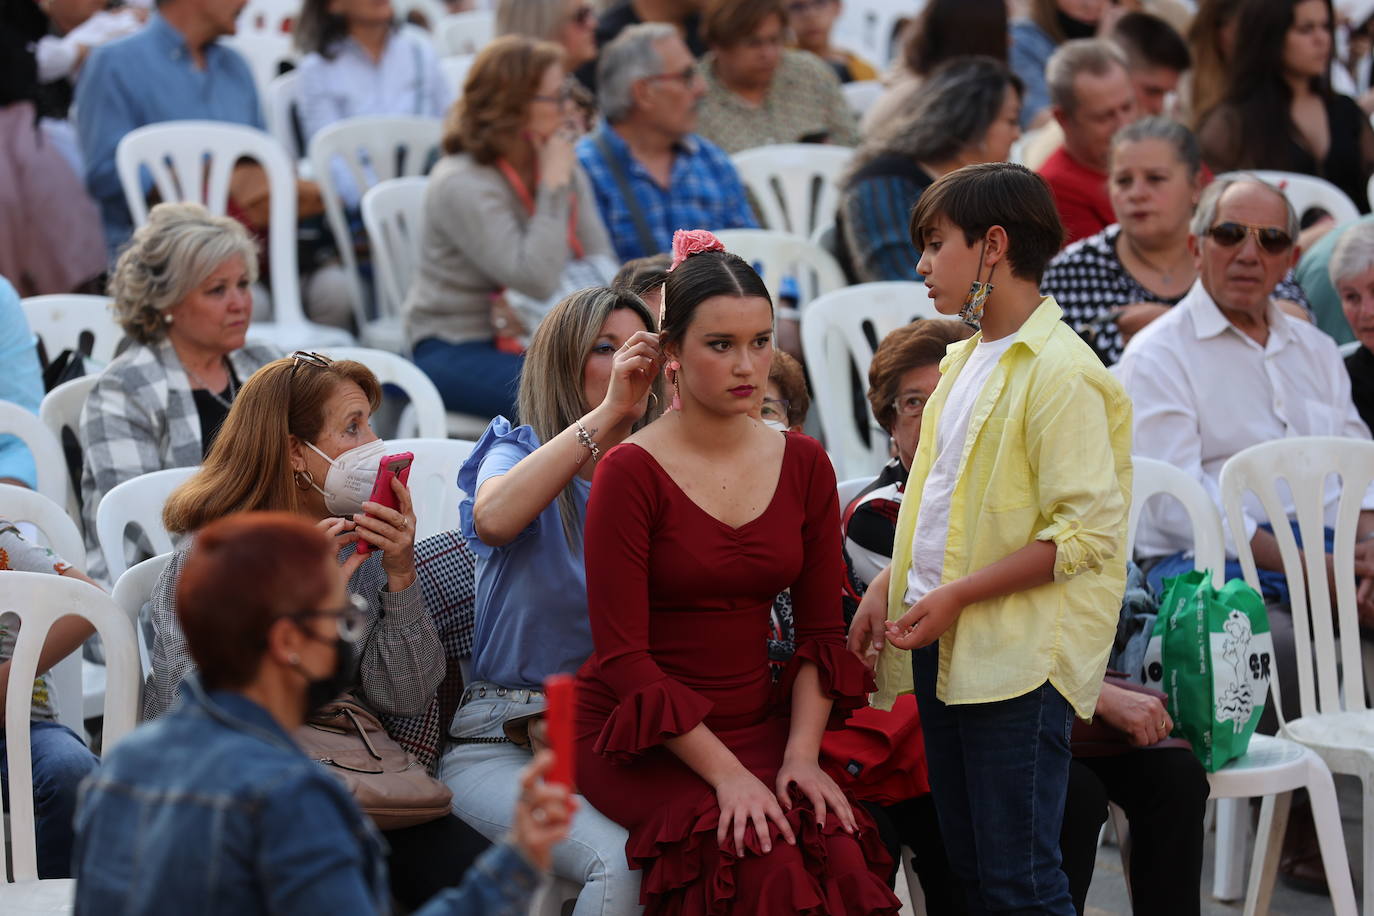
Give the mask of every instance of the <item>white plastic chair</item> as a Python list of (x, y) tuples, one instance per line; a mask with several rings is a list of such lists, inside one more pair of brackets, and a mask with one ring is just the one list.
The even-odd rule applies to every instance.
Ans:
[(221, 39), (222, 44), (232, 49), (241, 55), (249, 66), (260, 98), (265, 98), (273, 81), (282, 74), (282, 64), (295, 61), (297, 55), (289, 32), (251, 30)]
[(458, 505), (466, 494), (458, 488), (456, 481), (460, 467), (470, 454), (476, 443), (469, 440), (441, 438), (388, 439), (388, 452), (393, 453), (409, 451), (415, 454), (408, 482), (417, 517), (416, 532), (417, 540), (445, 531), (457, 529), (459, 525)]
[(835, 41), (839, 46), (851, 48), (882, 70), (897, 56), (900, 21), (914, 19), (925, 5), (925, 0), (848, 0), (842, 8), (835, 32)]
[(109, 752), (135, 725), (139, 678), (137, 650), (131, 625), (112, 599), (99, 589), (79, 580), (40, 573), (4, 572), (4, 588), (0, 592), (0, 612), (17, 614), (21, 627), (11, 662), (10, 684), (26, 686), (7, 690), (5, 732), (9, 767), (10, 831), (12, 872), (0, 856), (0, 913), (60, 913), (69, 910), (76, 883), (71, 879), (38, 880), (37, 868), (30, 729), (31, 684), (36, 674), (39, 654), (51, 627), (59, 619), (76, 614), (93, 624), (104, 646), (110, 677), (103, 713), (102, 751)]
[(849, 108), (858, 118), (862, 118), (883, 94), (885, 88), (880, 80), (861, 80), (847, 83), (842, 86), (842, 90)]
[(103, 367), (115, 357), (117, 349), (125, 335), (111, 312), (112, 300), (105, 296), (69, 294), (56, 294), (24, 298), (21, 302), (29, 327), (42, 342), (48, 359), (53, 360), (66, 348), (86, 354), (98, 365), (87, 369)]
[(332, 359), (357, 361), (368, 367), (382, 384), (390, 384), (402, 389), (411, 400), (406, 411), (413, 411), (413, 418), (403, 418), (399, 425), (398, 434), (423, 438), (442, 439), (447, 436), (447, 421), (441, 395), (430, 378), (412, 362), (392, 352), (360, 347), (334, 347), (321, 352)]
[(476, 54), (456, 54), (441, 57), (439, 61), (439, 67), (446, 83), (455, 98), (460, 97), (468, 74), (475, 59)]
[(1338, 225), (1358, 219), (1360, 214), (1357, 206), (1340, 188), (1322, 178), (1299, 173), (1271, 170), (1256, 170), (1224, 173), (1215, 177), (1219, 179), (1242, 177), (1247, 175), (1257, 177), (1278, 187), (1283, 191), (1300, 218), (1309, 207), (1319, 207), (1329, 212)]
[[(32, 455), (37, 469), (37, 491), (59, 506), (64, 506), (75, 518), (79, 516), (75, 495), (66, 467), (65, 457), (60, 442), (38, 416), (11, 402), (0, 401), (0, 435), (13, 435), (21, 439)], [(72, 556), (79, 559), (84, 556), (84, 551), (79, 551)]]
[(238, 159), (249, 158), (261, 164), (267, 174), (271, 190), (270, 209), (270, 248), (272, 323), (257, 323), (252, 330), (284, 350), (351, 344), (354, 340), (349, 332), (307, 321), (302, 307), (296, 249), (296, 180), (293, 163), (284, 149), (268, 134), (250, 127), (211, 121), (171, 121), (138, 128), (121, 138), (116, 151), (116, 167), (135, 226), (147, 221), (148, 208), (142, 173), (149, 172), (162, 201), (192, 201), (204, 204), (212, 213), (223, 214), (227, 207), (230, 175)]
[(351, 237), (336, 174), (337, 163), (341, 163), (360, 196), (379, 181), (404, 176), (422, 176), (440, 142), (442, 125), (435, 118), (405, 116), (377, 116), (346, 119), (321, 130), (310, 140), (308, 153), (314, 175), (320, 186), (330, 229), (336, 239), (342, 240), (339, 249), (348, 279), (355, 317), (362, 343), (369, 347), (399, 352), (405, 348), (398, 312), (381, 313), (374, 319), (368, 313), (365, 290), (352, 246), (346, 243)]
[(111, 594), (115, 602), (124, 612), (135, 629), (142, 677), (145, 682), (151, 670), (150, 652), (141, 616), (142, 608), (151, 598), (156, 584), (173, 555), (170, 551), (142, 561), (125, 571), (116, 582)]
[(116, 582), (128, 567), (125, 546), (127, 528), (132, 525), (140, 529), (156, 555), (173, 551), (172, 537), (163, 525), (162, 512), (170, 493), (196, 473), (199, 466), (158, 470), (127, 480), (110, 489), (101, 500), (96, 511), (97, 539), (107, 564), (109, 581)]
[(801, 326), (802, 347), (812, 380), (812, 393), (826, 445), (840, 477), (868, 474), (869, 481), (889, 458), (888, 434), (876, 425), (865, 408), (865, 423), (861, 429), (853, 416), (855, 375), (861, 397), (866, 390), (868, 370), (876, 347), (887, 334), (920, 318), (938, 318), (923, 285), (915, 282), (880, 282), (854, 285), (821, 296), (807, 306)]
[(853, 157), (854, 151), (848, 147), (820, 144), (778, 144), (753, 148), (736, 153), (731, 158), (742, 180), (759, 209), (763, 228), (809, 238), (818, 227), (833, 223), (839, 200), (838, 179)]
[(470, 11), (445, 16), (439, 22), (435, 30), (435, 40), (436, 48), (441, 57), (461, 54), (474, 55), (478, 52), (494, 37), (495, 28), (494, 13), (487, 11)]
[(295, 20), (299, 16), (301, 7), (299, 0), (249, 0), (240, 13), (236, 22), (238, 37), (255, 34), (265, 34), (288, 35)]
[[(1374, 441), (1335, 437), (1294, 437), (1263, 443), (1241, 451), (1223, 465), (1220, 475), (1221, 496), (1232, 531), (1244, 531), (1242, 509), (1247, 491), (1257, 497), (1267, 518), (1279, 520), (1273, 527), (1289, 589), (1299, 690), (1299, 717), (1290, 721), (1283, 717), (1277, 678), (1272, 682), (1282, 735), (1313, 749), (1333, 772), (1358, 776), (1363, 784), (1364, 911), (1374, 913), (1374, 713), (1366, 703), (1360, 629), (1356, 610), (1354, 544), (1361, 503), (1374, 478)], [(1323, 550), (1309, 550), (1302, 556), (1286, 518), (1278, 487), (1282, 479), (1290, 492), (1303, 544), (1323, 544), (1325, 496), (1333, 473), (1339, 482), (1333, 558), (1336, 589), (1334, 606), (1329, 591)], [(1256, 563), (1249, 543), (1238, 537), (1236, 549), (1247, 582), (1259, 589)], [(1282, 823), (1286, 809), (1273, 815)], [(1327, 863), (1329, 885), (1332, 865)]]
[[(79, 445), (81, 441), (80, 430), (81, 413), (90, 392), (98, 381), (99, 375), (89, 374), (63, 383), (46, 394), (40, 404), (39, 418), (62, 447), (65, 432), (69, 431)], [(79, 483), (72, 483), (70, 492), (69, 511), (73, 512), (73, 518), (79, 518), (80, 496)], [(79, 480), (82, 469), (79, 465), (73, 468), (65, 464), (66, 457), (65, 446), (63, 446), (64, 466), (68, 467), (68, 481), (72, 481), (72, 473)]]
[(400, 334), (400, 317), (406, 296), (417, 270), (420, 256), (424, 201), (429, 179), (421, 177), (405, 177), (383, 180), (363, 194), (361, 207), (363, 221), (369, 240), (374, 271), (374, 281), (379, 314), (395, 321)]
[(842, 270), (832, 255), (806, 239), (786, 232), (752, 229), (717, 230), (716, 235), (729, 251), (739, 256), (757, 268), (776, 305), (781, 280), (790, 275), (797, 281), (799, 297), (798, 304), (804, 312), (807, 303), (826, 293), (846, 287), (847, 282)]
[(293, 70), (271, 78), (262, 96), (264, 116), (268, 131), (281, 145), (293, 160), (300, 160), (303, 156), (296, 130), (294, 117), (298, 103), (300, 71)]
[(840, 512), (843, 514), (850, 502), (873, 481), (873, 477), (857, 477), (839, 481), (837, 487)]

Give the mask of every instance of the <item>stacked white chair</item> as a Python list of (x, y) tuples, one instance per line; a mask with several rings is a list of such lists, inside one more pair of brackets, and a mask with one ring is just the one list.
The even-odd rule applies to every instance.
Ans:
[(1242, 177), (1248, 175), (1258, 177), (1280, 188), (1289, 200), (1300, 218), (1308, 208), (1317, 207), (1324, 209), (1340, 224), (1353, 221), (1359, 218), (1359, 209), (1346, 193), (1330, 182), (1315, 176), (1292, 172), (1269, 170), (1258, 170), (1246, 172), (1230, 172), (1215, 176), (1219, 179)]
[(447, 56), (465, 54), (476, 54), (494, 37), (495, 27), (495, 15), (488, 11), (470, 11), (445, 16), (439, 22), (435, 30), (435, 43), (440, 56)]
[(146, 168), (162, 201), (191, 201), (201, 203), (212, 213), (223, 214), (227, 208), (230, 177), (236, 162), (243, 157), (262, 164), (270, 186), (270, 257), (273, 322), (256, 322), (250, 330), (251, 337), (269, 341), (284, 350), (351, 344), (354, 340), (349, 332), (307, 321), (303, 310), (297, 266), (296, 241), (296, 177), (293, 162), (282, 147), (269, 134), (252, 128), (217, 121), (169, 121), (139, 128), (122, 137), (116, 151), (116, 166), (134, 224), (141, 225), (147, 221), (148, 210), (143, 175)]
[(776, 304), (780, 285), (784, 277), (791, 276), (796, 281), (799, 295), (798, 304), (804, 312), (806, 304), (825, 294), (845, 287), (847, 283), (842, 270), (833, 256), (809, 240), (787, 232), (753, 229), (717, 230), (716, 235), (726, 248), (760, 270), (761, 276)]
[(100, 501), (96, 514), (97, 539), (106, 561), (110, 581), (117, 581), (129, 566), (125, 550), (126, 532), (129, 526), (135, 526), (143, 533), (156, 555), (170, 552), (174, 547), (171, 535), (163, 525), (162, 512), (170, 493), (196, 473), (199, 466), (158, 470), (127, 480), (110, 489)]
[(888, 435), (873, 422), (866, 408), (864, 429), (857, 427), (854, 415), (855, 392), (852, 373), (857, 373), (860, 401), (867, 387), (868, 370), (876, 347), (887, 334), (919, 318), (938, 318), (922, 284), (911, 282), (883, 282), (854, 285), (822, 295), (807, 306), (801, 328), (803, 350), (812, 380), (812, 393), (827, 447), (840, 478), (865, 476), (869, 481), (889, 458)]
[[(1262, 813), (1245, 894), (1245, 914), (1268, 912), (1291, 792), (1301, 787), (1309, 791), (1333, 901), (1337, 914), (1354, 914), (1354, 896), (1340, 828), (1340, 817), (1330, 771), (1315, 753), (1286, 738), (1253, 735), (1247, 753), (1209, 776), (1212, 797), (1217, 803), (1217, 848), (1214, 875), (1214, 895), (1225, 900), (1237, 899), (1244, 870), (1244, 855), (1250, 815), (1245, 799), (1263, 797)], [(1220, 516), (1202, 485), (1182, 470), (1161, 461), (1135, 455), (1131, 504), (1128, 520), (1127, 556), (1131, 555), (1142, 509), (1150, 499), (1159, 496), (1176, 499), (1186, 510), (1192, 526), (1194, 569), (1209, 572), (1218, 588), (1225, 580), (1225, 545)], [(1278, 704), (1277, 679), (1270, 701)]]
[[(16, 613), (22, 625), (11, 664), (10, 681), (16, 685), (30, 685), (36, 675), (40, 649), (55, 621), (74, 614), (89, 620), (102, 640), (110, 675), (103, 710), (102, 749), (106, 754), (135, 726), (139, 678), (138, 652), (129, 620), (108, 595), (83, 581), (41, 573), (5, 572), (4, 588), (0, 590), (0, 613)], [(11, 871), (5, 857), (0, 857), (0, 911), (9, 914), (70, 912), (75, 888), (74, 879), (38, 879), (30, 736), (30, 689), (9, 689), (6, 701), (5, 731), (9, 769)]]
[(66, 294), (56, 294), (24, 298), (21, 302), (29, 327), (43, 344), (48, 360), (54, 359), (66, 348), (89, 356), (98, 365), (87, 370), (103, 366), (114, 359), (117, 350), (125, 335), (111, 312), (112, 300), (105, 296)]
[(437, 119), (411, 116), (371, 116), (346, 119), (323, 129), (309, 141), (309, 156), (313, 174), (321, 189), (330, 230), (338, 241), (341, 257), (347, 274), (354, 312), (362, 343), (368, 347), (400, 352), (405, 349), (398, 313), (383, 313), (374, 319), (368, 314), (367, 299), (354, 252), (348, 241), (351, 237), (335, 171), (338, 162), (342, 164), (360, 195), (379, 181), (398, 177), (423, 175), (439, 146), (442, 127)]
[(842, 146), (815, 144), (778, 144), (753, 148), (734, 154), (731, 158), (742, 180), (759, 209), (763, 228), (810, 238), (817, 229), (833, 223), (839, 200), (838, 180), (853, 157), (853, 150)]
[(300, 75), (297, 69), (271, 78), (262, 96), (264, 116), (268, 132), (273, 136), (293, 160), (301, 160), (304, 154), (296, 132), (295, 117), (298, 104)]
[[(60, 442), (38, 416), (13, 403), (0, 400), (0, 435), (12, 435), (23, 441), (33, 457), (37, 472), (37, 491), (56, 504), (65, 508), (74, 517), (79, 517), (75, 493), (66, 469), (66, 461)], [(78, 559), (84, 555), (84, 550), (74, 555)]]
[[(1315, 751), (1332, 772), (1358, 776), (1363, 784), (1364, 912), (1374, 912), (1374, 712), (1366, 701), (1360, 628), (1356, 608), (1354, 548), (1360, 506), (1374, 478), (1374, 442), (1334, 437), (1285, 438), (1253, 446), (1233, 456), (1222, 467), (1219, 484), (1231, 531), (1243, 531), (1247, 492), (1257, 498), (1264, 515), (1280, 522), (1273, 527), (1289, 589), (1296, 659), (1300, 716), (1290, 720), (1284, 718), (1276, 678), (1273, 693), (1282, 735)], [(1332, 474), (1340, 486), (1332, 555), (1336, 596), (1332, 604), (1323, 550), (1301, 552), (1285, 515), (1279, 488), (1281, 480), (1290, 492), (1303, 544), (1323, 544), (1325, 498)], [(1235, 545), (1247, 583), (1259, 588), (1257, 568), (1250, 544), (1240, 537)], [(1267, 799), (1261, 815), (1261, 827), (1286, 824), (1288, 799), (1282, 796), (1276, 805)], [(1334, 878), (1325, 840), (1321, 844), (1333, 897), (1346, 880), (1340, 873)], [(1323, 839), (1322, 826), (1313, 796), (1319, 839)]]
[(241, 9), (236, 23), (237, 27), (236, 35), (265, 34), (289, 35), (301, 9), (300, 0), (251, 0)]

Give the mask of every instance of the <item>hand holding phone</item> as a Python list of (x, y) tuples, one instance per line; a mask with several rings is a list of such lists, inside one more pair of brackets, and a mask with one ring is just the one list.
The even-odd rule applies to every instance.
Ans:
[[(391, 484), (392, 479), (399, 479), (403, 486), (407, 484), (410, 469), (414, 457), (412, 452), (405, 452), (385, 456), (380, 459), (378, 472), (368, 500), (394, 510), (399, 510), (398, 500)], [(360, 538), (357, 542), (357, 553), (366, 555), (374, 548), (369, 542)]]
[(546, 777), (546, 782), (562, 784), (572, 790), (574, 783), (574, 766), (573, 727), (575, 700), (575, 682), (573, 676), (564, 673), (547, 677), (544, 685), (546, 700), (545, 720), (547, 741), (554, 756), (554, 762)]

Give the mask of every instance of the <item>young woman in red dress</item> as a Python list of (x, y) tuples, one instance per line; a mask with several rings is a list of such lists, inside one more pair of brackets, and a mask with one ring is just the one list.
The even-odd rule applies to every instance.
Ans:
[[(594, 653), (579, 673), (577, 787), (598, 810), (629, 829), (629, 864), (644, 871), (641, 898), (648, 914), (895, 914), (900, 906), (885, 881), (891, 863), (872, 824), (817, 765), (822, 732), (874, 689), (870, 673), (846, 650), (840, 600), (843, 570), (835, 475), (822, 447), (804, 435), (770, 429), (750, 416), (764, 392), (773, 350), (771, 301), (758, 275), (707, 232), (679, 233), (674, 243), (674, 268), (666, 281), (660, 346), (674, 394), (674, 409), (603, 456), (588, 509), (584, 542)], [(797, 653), (779, 685), (772, 685), (766, 663), (766, 639), (773, 598), (790, 586), (795, 608)]]

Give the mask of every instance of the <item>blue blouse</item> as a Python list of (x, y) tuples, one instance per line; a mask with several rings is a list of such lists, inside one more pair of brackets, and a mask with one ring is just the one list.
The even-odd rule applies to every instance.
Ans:
[[(467, 494), (460, 506), (461, 531), (476, 556), (475, 628), (472, 655), (474, 679), (514, 688), (540, 688), (548, 675), (575, 672), (593, 651), (587, 604), (584, 564), (580, 545), (570, 547), (563, 528), (557, 499), (545, 508), (522, 534), (503, 547), (492, 547), (479, 540), (472, 520), (475, 495), (484, 481), (507, 472), (542, 444), (530, 426), (511, 427), (509, 421), (499, 416), (493, 420), (458, 473), (458, 485)], [(580, 530), (591, 488), (590, 482), (574, 477), (573, 484)]]

